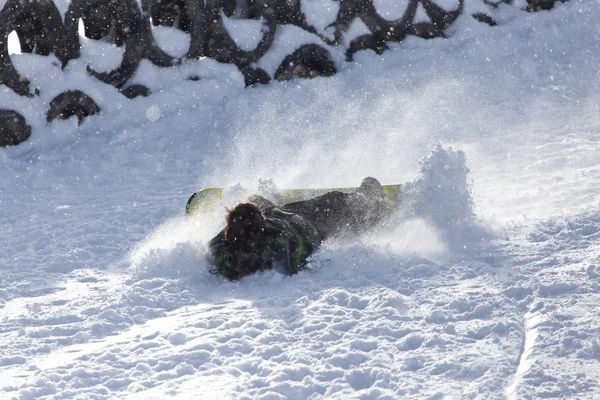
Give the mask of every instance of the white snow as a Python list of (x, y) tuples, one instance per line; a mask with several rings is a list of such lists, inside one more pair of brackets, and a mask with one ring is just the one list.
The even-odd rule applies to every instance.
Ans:
[(301, 3), (301, 9), (304, 14), (309, 25), (317, 29), (317, 31), (323, 33), (329, 25), (335, 21), (340, 7), (338, 2), (334, 0), (303, 0)]
[(262, 18), (260, 20), (242, 19), (237, 19), (229, 18), (221, 11), (221, 17), (228, 33), (233, 38), (235, 43), (244, 51), (249, 51), (255, 49), (260, 42), (263, 36), (263, 32), (267, 27), (263, 27), (265, 22)]
[[(34, 129), (30, 140), (0, 152), (0, 398), (13, 399), (443, 399), (600, 398), (600, 349), (600, 12), (597, 1), (571, 0), (548, 12), (527, 13), (503, 4), (496, 11), (500, 25), (492, 28), (464, 14), (458, 19), (449, 38), (426, 41), (410, 36), (380, 56), (368, 51), (356, 53), (354, 63), (340, 63), (335, 77), (292, 81), (245, 89), (242, 75), (233, 67), (204, 59), (171, 68), (158, 68), (145, 61), (131, 83), (144, 83), (155, 92), (149, 97), (130, 100), (86, 74), (86, 67), (109, 69), (118, 50), (85, 40), (82, 59), (61, 70), (56, 58), (13, 53), (15, 65), (42, 94), (28, 100), (0, 87), (0, 108), (12, 107), (22, 113)], [(184, 206), (191, 193), (201, 187), (256, 188), (259, 179), (272, 179), (279, 188), (356, 186), (367, 175), (386, 183), (408, 183), (397, 214), (373, 233), (352, 240), (328, 240), (310, 262), (311, 270), (288, 278), (272, 270), (232, 283), (209, 273), (205, 244), (221, 227), (223, 213), (201, 219), (184, 218)], [(75, 119), (47, 124), (45, 116), (50, 100), (65, 89), (82, 88), (103, 110), (78, 127)], [(312, 41), (314, 35), (297, 36), (293, 27), (284, 27), (264, 65), (272, 73), (280, 60), (297, 46)], [(183, 35), (156, 30), (163, 39), (184, 40)], [(397, 17), (393, 7), (378, 0), (377, 6)], [(343, 48), (333, 48), (335, 60), (343, 60)], [(188, 44), (169, 47), (180, 53)]]
[(188, 52), (190, 41), (190, 34), (171, 27), (157, 26), (152, 28), (152, 34), (159, 47), (168, 54), (175, 57), (182, 57)]
[(373, 3), (378, 13), (383, 16), (388, 20), (397, 20), (401, 19), (405, 12), (410, 2), (407, 0), (392, 2), (384, 0), (373, 0)]

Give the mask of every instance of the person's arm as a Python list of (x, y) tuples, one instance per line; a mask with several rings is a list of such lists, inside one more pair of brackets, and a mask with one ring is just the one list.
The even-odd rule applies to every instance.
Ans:
[(307, 258), (311, 256), (316, 249), (316, 246), (307, 238), (300, 235), (291, 235), (287, 238), (286, 245), (286, 261), (285, 259), (286, 270), (292, 275), (304, 270), (307, 263)]
[(282, 262), (286, 272), (292, 275), (297, 273), (305, 268), (308, 259), (317, 249), (320, 243), (320, 239), (317, 230), (303, 219), (297, 216), (294, 216), (288, 220), (289, 225), (280, 231), (271, 243), (271, 249), (275, 255), (278, 261)]
[(214, 267), (209, 271), (213, 274), (219, 274), (232, 280), (236, 279), (235, 266), (235, 260), (234, 255), (228, 247), (224, 237), (224, 233), (222, 230), (218, 235), (211, 240), (209, 244), (209, 249), (208, 260)]

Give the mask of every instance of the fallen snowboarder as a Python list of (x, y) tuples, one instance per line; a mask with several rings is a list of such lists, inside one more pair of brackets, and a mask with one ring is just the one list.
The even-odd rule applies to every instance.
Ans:
[(231, 280), (236, 280), (254, 272), (274, 269), (292, 275), (304, 269), (307, 262), (307, 258), (317, 250), (324, 239), (340, 234), (357, 234), (373, 227), (393, 210), (394, 206), (377, 179), (369, 177), (363, 180), (356, 192), (350, 193), (332, 191), (312, 199), (276, 206), (264, 197), (253, 195), (245, 202), (228, 211), (225, 228), (209, 242), (209, 258), (214, 267), (210, 273), (219, 274)]

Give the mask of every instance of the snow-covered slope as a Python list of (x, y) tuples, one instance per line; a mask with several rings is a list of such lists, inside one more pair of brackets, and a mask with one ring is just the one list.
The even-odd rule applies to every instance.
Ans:
[[(526, 13), (507, 6), (501, 10), (503, 24), (492, 28), (467, 18), (457, 20), (452, 37), (427, 41), (410, 37), (381, 55), (361, 51), (333, 77), (293, 81), (246, 89), (239, 71), (206, 59), (177, 68), (159, 69), (143, 62), (139, 77), (157, 83), (153, 96), (129, 100), (85, 76), (83, 61), (64, 75), (96, 96), (106, 113), (87, 118), (79, 128), (75, 119), (37, 125), (29, 141), (0, 152), (0, 398), (33, 399), (223, 399), (572, 398), (600, 398), (600, 239), (600, 10), (597, 1), (572, 0), (548, 12)], [(220, 228), (220, 215), (207, 220), (188, 220), (182, 214), (190, 193), (202, 186), (255, 187), (260, 179), (271, 179), (280, 187), (329, 187), (355, 185), (368, 174), (386, 183), (409, 182), (400, 213), (377, 231), (353, 241), (328, 241), (312, 260), (312, 271), (288, 278), (270, 270), (233, 284), (209, 273), (203, 244)], [(32, 71), (54, 68), (45, 58), (23, 55), (19, 62)], [(38, 80), (48, 94), (61, 89), (61, 80)], [(84, 53), (96, 58), (99, 50), (91, 45)], [(185, 80), (191, 73), (204, 77), (199, 81)]]

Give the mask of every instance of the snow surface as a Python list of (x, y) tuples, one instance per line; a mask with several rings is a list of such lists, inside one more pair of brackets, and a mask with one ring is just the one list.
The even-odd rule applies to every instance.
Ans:
[[(18, 146), (0, 150), (0, 398), (33, 399), (322, 399), (461, 399), (600, 398), (600, 145), (600, 9), (596, 1), (573, 0), (547, 12), (529, 14), (504, 4), (498, 9), (499, 26), (492, 28), (465, 15), (457, 20), (448, 39), (425, 40), (410, 37), (381, 56), (361, 51), (333, 77), (276, 83), (247, 90), (237, 69), (206, 59), (163, 70), (144, 62), (134, 80), (153, 88), (153, 96), (129, 100), (86, 74), (86, 65), (104, 69), (119, 50), (85, 41), (81, 60), (61, 71), (54, 58), (23, 54), (12, 56), (20, 71), (42, 90), (40, 98), (24, 99), (0, 88), (0, 106), (20, 109), (33, 127), (32, 138)], [(209, 273), (204, 244), (220, 227), (222, 215), (187, 220), (182, 213), (190, 193), (204, 186), (255, 188), (259, 179), (271, 179), (280, 187), (330, 187), (356, 185), (369, 174), (386, 183), (408, 182), (398, 215), (371, 234), (352, 240), (327, 242), (313, 258), (310, 271), (287, 278), (271, 270), (231, 283)], [(77, 120), (44, 122), (48, 101), (65, 88), (83, 88), (104, 110), (77, 127)], [(376, 4), (395, 18), (395, 10)]]

